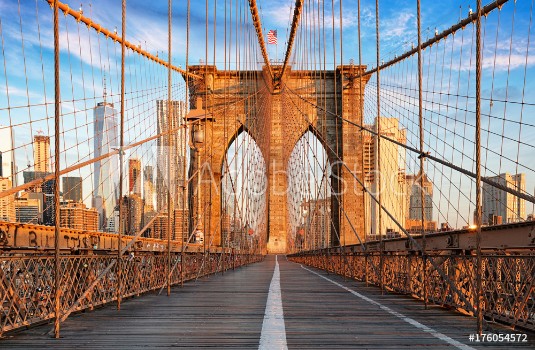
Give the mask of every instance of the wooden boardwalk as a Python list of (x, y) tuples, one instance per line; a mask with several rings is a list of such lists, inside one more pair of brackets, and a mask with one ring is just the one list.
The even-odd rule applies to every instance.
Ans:
[[(43, 325), (0, 339), (0, 349), (112, 349), (229, 348), (258, 349), (275, 262), (275, 256), (268, 256), (264, 262), (200, 280), (195, 283), (186, 283), (183, 288), (173, 288), (171, 297), (152, 294), (125, 301), (120, 312), (112, 306), (72, 316), (62, 326), (62, 339), (53, 339), (46, 335), (52, 325)], [(411, 348), (444, 349), (472, 348), (527, 349), (535, 348), (534, 334), (528, 335), (529, 343), (518, 344), (504, 343), (469, 343), (469, 334), (475, 333), (475, 323), (473, 319), (436, 307), (424, 311), (422, 303), (404, 296), (388, 294), (382, 295), (377, 287), (370, 287), (316, 270), (308, 269), (278, 256), (286, 341), (288, 349), (390, 349)], [(511, 333), (508, 329), (496, 327), (492, 332)]]

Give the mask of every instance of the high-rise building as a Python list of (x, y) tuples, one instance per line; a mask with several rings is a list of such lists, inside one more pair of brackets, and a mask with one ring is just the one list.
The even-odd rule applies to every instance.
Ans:
[(143, 200), (139, 194), (131, 194), (127, 196), (124, 196), (122, 201), (120, 217), (125, 219), (125, 225), (123, 234), (130, 235), (134, 235), (142, 228), (143, 210)]
[(37, 172), (47, 172), (51, 171), (50, 160), (51, 160), (50, 155), (50, 136), (42, 135), (35, 135), (33, 144), (34, 164), (34, 170)]
[[(0, 221), (14, 222), (16, 218), (15, 213), (14, 195), (11, 195), (0, 198)], [(7, 177), (0, 177), (0, 192), (8, 190), (12, 188), (11, 180)]]
[(164, 212), (156, 216), (151, 227), (151, 237), (153, 238), (166, 239), (169, 231), (168, 228), (168, 220), (167, 213)]
[(43, 220), (43, 225), (54, 226), (55, 224), (55, 207), (54, 192), (55, 180), (53, 179), (44, 182), (41, 186), (44, 197)]
[[(167, 196), (161, 195), (171, 189), (171, 198), (177, 198), (175, 207), (181, 208), (183, 202), (180, 187), (185, 179), (184, 168), (185, 157), (184, 148), (184, 131), (181, 129), (172, 133), (169, 137), (164, 136), (157, 139), (158, 153), (156, 188), (158, 194), (157, 199), (157, 209), (160, 211), (167, 206)], [(184, 123), (184, 118), (186, 109), (184, 101), (171, 101), (171, 117), (167, 113), (169, 101), (165, 100), (157, 100), (157, 134), (163, 133), (170, 129), (176, 129)], [(171, 177), (167, 176), (170, 172)], [(168, 158), (170, 158), (170, 165)]]
[[(487, 183), (483, 183), (482, 190), (483, 195), (482, 202), (482, 223), (490, 225), (498, 223), (501, 219), (503, 223), (512, 223), (526, 220), (526, 209), (525, 200), (517, 197), (512, 194), (497, 188)], [(497, 176), (486, 178), (501, 185), (515, 190), (521, 192), (525, 192), (526, 181), (526, 177), (524, 173), (512, 175), (508, 173), (504, 173)]]
[(405, 224), (405, 228), (410, 231), (417, 232), (421, 231), (422, 209), (422, 203), (421, 198), (423, 189), (424, 199), (424, 216), (426, 228), (426, 231), (436, 231), (437, 226), (436, 221), (433, 221), (433, 184), (425, 174), (423, 176), (423, 188), (421, 184), (420, 173), (416, 174), (418, 175), (409, 174), (405, 176), (406, 182), (407, 203), (406, 206), (407, 208)]
[(0, 125), (0, 177), (2, 177), (10, 179), (12, 186), (16, 187), (18, 183), (16, 176), (17, 171), (15, 162), (14, 149), (14, 131), (12, 127), (8, 126), (4, 126)]
[[(389, 141), (381, 139), (380, 146), (376, 135), (365, 137), (364, 158), (365, 182), (371, 185), (371, 193), (377, 197), (380, 188), (382, 204), (388, 212), (392, 214), (397, 221), (402, 224), (405, 220), (406, 203), (405, 196), (405, 160), (406, 156), (405, 149)], [(365, 206), (365, 214), (366, 226), (373, 237), (378, 237), (379, 233), (383, 235), (387, 232), (399, 232), (400, 228), (385, 212), (381, 212), (381, 223), (379, 223), (379, 206), (370, 196), (366, 195), (368, 202)], [(380, 117), (375, 119), (375, 123), (368, 127), (377, 133), (401, 143), (406, 143), (406, 130), (400, 128), (399, 121), (395, 118)], [(378, 232), (380, 227), (383, 232)], [(369, 165), (373, 163), (373, 168)]]
[(98, 214), (95, 208), (86, 208), (85, 204), (78, 202), (69, 202), (60, 206), (60, 227), (68, 228), (91, 231), (96, 231), (98, 226)]
[(42, 202), (37, 198), (31, 198), (27, 195), (23, 195), (15, 200), (15, 209), (16, 221), (22, 223), (38, 224), (42, 223)]
[(145, 166), (143, 174), (144, 176), (144, 184), (143, 188), (144, 194), (145, 207), (144, 212), (150, 212), (154, 211), (154, 183), (153, 166)]
[[(119, 164), (117, 155), (114, 155), (94, 163), (94, 185), (93, 202), (100, 205), (94, 205), (99, 213), (99, 223), (103, 229), (107, 222), (108, 216), (112, 215), (114, 209), (117, 203), (118, 189)], [(119, 147), (117, 120), (117, 113), (112, 103), (106, 102), (106, 94), (105, 92), (103, 102), (98, 103), (94, 110), (94, 157), (96, 158), (108, 153)]]
[(141, 195), (142, 182), (141, 169), (141, 160), (132, 158), (133, 159), (129, 159), (129, 193), (133, 193)]
[[(23, 171), (23, 176), (24, 184), (26, 184), (33, 181), (37, 179), (42, 179), (46, 177), (46, 176), (50, 174), (49, 172), (35, 171)], [(37, 185), (39, 186), (32, 187), (27, 190), (31, 191), (36, 192), (41, 192), (41, 185)]]
[(83, 200), (82, 183), (82, 177), (62, 177), (63, 193), (63, 200), (67, 201), (69, 200), (73, 202), (80, 202)]
[(114, 210), (112, 214), (107, 218), (106, 225), (106, 231), (108, 232), (117, 233), (119, 229), (119, 220), (120, 218), (118, 205)]

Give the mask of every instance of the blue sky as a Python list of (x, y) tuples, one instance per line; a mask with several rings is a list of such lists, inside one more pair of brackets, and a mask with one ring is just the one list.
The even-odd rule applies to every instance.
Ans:
[[(0, 121), (2, 125), (16, 125), (19, 171), (31, 157), (31, 135), (40, 129), (51, 135), (51, 119), (53, 115), (52, 12), (44, 0), (16, 1), (0, 0), (3, 52), (0, 61)], [(488, 30), (485, 34), (483, 97), (518, 102), (524, 101), (525, 105), (494, 102), (491, 114), (489, 102), (483, 103), (483, 111), (492, 115), (490, 127), (495, 133), (515, 138), (519, 128), (499, 121), (503, 116), (512, 121), (523, 121), (521, 138), (528, 144), (535, 145), (535, 116), (533, 90), (535, 86), (535, 40), (531, 38), (528, 58), (526, 53), (530, 15), (533, 1), (524, 0), (505, 4), (499, 16), (495, 13), (486, 19)], [(73, 19), (60, 17), (62, 44), (62, 92), (64, 113), (74, 113), (74, 122), (65, 121), (66, 134), (65, 143), (79, 144), (67, 152), (65, 165), (89, 158), (92, 142), (79, 142), (86, 137), (90, 137), (92, 126), (87, 127), (93, 105), (101, 99), (103, 76), (107, 76), (109, 98), (117, 102), (119, 75), (117, 67), (117, 47), (80, 26)], [(230, 1), (208, 1), (208, 48), (205, 44), (206, 29), (205, 2), (191, 0), (190, 65), (202, 61), (214, 62), (214, 18), (216, 23), (215, 64), (223, 70), (225, 59), (232, 69), (236, 66), (235, 50), (225, 57), (225, 26), (230, 34), (230, 24), (224, 20), (225, 3), (229, 14)], [(129, 0), (127, 7), (127, 40), (163, 58), (167, 57), (167, 1)], [(380, 1), (381, 59), (387, 60), (406, 51), (416, 40), (416, 1)], [(475, 8), (475, 1), (426, 1), (422, 2), (422, 24), (424, 40), (434, 35), (435, 28), (440, 32), (467, 16), (469, 7)], [(270, 58), (282, 58), (291, 20), (293, 0), (258, 0), (264, 30), (277, 29), (280, 44), (268, 46)], [(90, 1), (64, 1), (77, 10), (81, 3), (85, 14), (109, 29), (121, 26), (121, 1), (94, 0)], [(345, 0), (343, 4), (343, 63), (358, 62), (357, 0)], [(363, 64), (375, 66), (375, 1), (362, 0), (361, 13)], [(186, 1), (173, 1), (173, 63), (184, 67), (186, 40)], [(332, 68), (333, 60), (331, 6), (334, 5), (334, 39), (336, 43), (337, 65), (341, 62), (339, 45), (340, 29), (339, 17), (340, 1), (325, 1), (327, 68)], [(127, 74), (134, 76), (136, 84), (146, 83), (151, 76), (150, 85), (155, 88), (165, 81), (166, 73), (129, 54)], [(518, 163), (528, 165), (535, 157), (534, 147), (520, 146), (514, 142), (504, 142), (502, 138), (489, 136), (490, 149), (506, 149), (497, 151), (518, 159)], [(132, 123), (143, 125), (127, 134), (128, 141), (138, 140), (154, 131), (153, 125), (144, 125), (143, 119), (148, 113), (132, 109)], [(473, 89), (470, 66), (458, 67), (460, 85), (449, 93), (470, 93)], [(491, 168), (510, 171), (515, 169), (499, 163), (499, 156), (488, 160)], [(535, 171), (519, 169), (528, 173), (527, 191), (532, 193), (535, 185)], [(385, 82), (395, 81), (403, 65), (384, 74)], [(242, 18), (250, 18), (247, 2), (242, 0), (239, 8)], [(369, 98), (367, 122), (373, 122), (373, 99)], [(258, 50), (247, 48), (242, 41), (241, 51), (259, 55)], [(470, 99), (459, 101), (473, 111)], [(183, 86), (176, 89), (177, 96), (183, 96)], [(468, 112), (464, 120), (471, 123), (473, 116)], [(463, 65), (471, 62), (469, 56), (463, 56)], [(428, 97), (431, 110), (436, 97)], [(234, 26), (236, 1), (232, 1)], [(296, 51), (303, 45), (299, 38), (296, 42)], [(468, 38), (471, 30), (468, 26), (464, 34)], [(9, 90), (9, 112), (6, 90), (6, 85)], [(304, 58), (298, 55), (295, 60), (302, 63)], [(166, 91), (157, 91), (156, 96), (163, 96)], [(137, 90), (133, 82), (127, 89)], [(305, 13), (301, 22), (306, 28)], [(68, 102), (73, 99), (87, 102)], [(218, 13), (214, 17), (214, 4)], [(174, 75), (175, 82), (181, 77)], [(450, 160), (456, 161), (453, 153)], [(534, 31), (531, 23), (531, 37)], [(465, 131), (464, 138), (470, 137)]]

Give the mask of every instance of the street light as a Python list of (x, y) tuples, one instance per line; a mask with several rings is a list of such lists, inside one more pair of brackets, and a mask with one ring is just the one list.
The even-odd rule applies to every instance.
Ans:
[[(202, 97), (198, 97), (196, 101), (196, 108), (190, 110), (190, 111), (185, 117), (186, 123), (192, 125), (191, 141), (189, 144), (190, 149), (192, 150), (191, 155), (191, 165), (190, 174), (194, 174), (198, 171), (197, 178), (197, 183), (192, 182), (192, 195), (197, 191), (197, 206), (195, 215), (197, 219), (196, 226), (196, 231), (202, 231), (201, 219), (202, 215), (200, 189), (201, 191), (200, 154), (200, 150), (205, 140), (205, 135), (204, 130), (207, 121), (213, 122), (215, 120), (212, 115), (203, 109)], [(203, 237), (203, 245), (205, 245), (206, 237)], [(193, 224), (189, 226), (193, 228)]]

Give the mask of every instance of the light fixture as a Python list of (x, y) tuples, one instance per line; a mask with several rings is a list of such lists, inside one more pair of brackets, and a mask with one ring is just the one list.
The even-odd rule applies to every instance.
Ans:
[(210, 113), (203, 109), (203, 105), (202, 98), (198, 96), (196, 103), (196, 108), (190, 110), (190, 111), (185, 118), (187, 122), (193, 124), (192, 133), (192, 139), (195, 144), (200, 144), (204, 143), (204, 133), (203, 126), (204, 122), (209, 121), (215, 121), (215, 118), (212, 117)]

